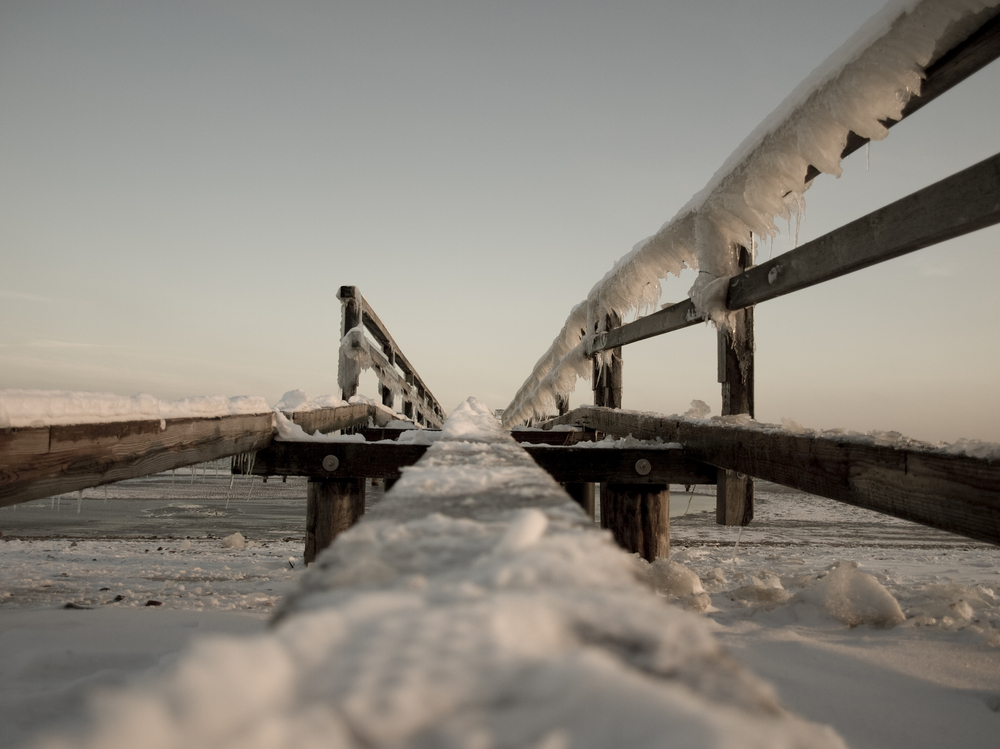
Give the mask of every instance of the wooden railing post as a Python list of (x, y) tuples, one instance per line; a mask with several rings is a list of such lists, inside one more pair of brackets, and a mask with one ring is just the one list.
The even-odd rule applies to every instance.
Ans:
[(312, 563), (320, 551), (329, 546), (337, 535), (352, 526), (364, 513), (365, 491), (365, 479), (344, 479), (310, 478), (307, 485), (307, 503), (306, 536), (304, 559), (306, 564)]
[[(393, 410), (394, 405), (394, 395), (391, 389), (383, 383), (380, 383), (382, 404)], [(395, 353), (391, 344), (387, 343), (383, 345), (383, 352), (390, 366), (394, 368), (395, 362)]]
[[(617, 543), (627, 550), (639, 553), (649, 561), (669, 555), (669, 487), (664, 485), (650, 485), (601, 483), (601, 526), (610, 529)], [(621, 409), (623, 388), (623, 366), (621, 348), (617, 347), (608, 352), (605, 366), (601, 367), (595, 357), (593, 375), (595, 405)], [(617, 313), (609, 312), (605, 320), (607, 331), (621, 326), (621, 318)]]
[[(751, 306), (732, 313), (733, 325), (731, 331), (719, 330), (718, 335), (718, 377), (722, 390), (722, 415), (747, 414), (754, 418), (754, 308)], [(752, 477), (729, 470), (719, 470), (717, 489), (716, 522), (723, 525), (748, 525), (753, 518), (754, 502), (754, 481)], [(744, 271), (753, 264), (750, 253), (745, 247), (737, 246), (739, 268)]]
[[(669, 486), (661, 484), (602, 484), (601, 503), (601, 527), (610, 529), (615, 540), (620, 546), (630, 552), (638, 553), (650, 563), (657, 558), (669, 556), (670, 532), (669, 514), (670, 500)], [(610, 488), (614, 501), (605, 503), (605, 494)]]
[[(342, 304), (342, 317), (341, 340), (351, 330), (362, 324), (362, 307), (360, 295), (356, 286), (342, 286), (337, 294)], [(359, 385), (359, 377), (355, 377), (351, 383), (347, 383), (342, 392), (342, 400), (347, 401), (357, 393)]]

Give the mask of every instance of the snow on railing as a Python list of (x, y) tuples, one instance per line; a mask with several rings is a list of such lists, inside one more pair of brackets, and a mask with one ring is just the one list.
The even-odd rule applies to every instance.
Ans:
[(947, 49), (972, 15), (994, 16), (1000, 0), (892, 0), (807, 78), (742, 143), (698, 194), (656, 233), (635, 245), (592, 289), (585, 300), (574, 307), (558, 336), (540, 359), (504, 413), (504, 424), (509, 426), (549, 414), (558, 397), (568, 395), (578, 377), (588, 377), (588, 345), (596, 333), (602, 332), (607, 313), (613, 312), (622, 317), (653, 311), (660, 301), (660, 281), (688, 267), (701, 271), (689, 294), (698, 313), (721, 328), (728, 327), (730, 315), (725, 303), (729, 278), (737, 272), (737, 248), (779, 233), (774, 219), (800, 216), (812, 173), (840, 174), (843, 151), (851, 132), (870, 140), (880, 140), (888, 134), (885, 120), (898, 120), (910, 97), (919, 94), (924, 70)]

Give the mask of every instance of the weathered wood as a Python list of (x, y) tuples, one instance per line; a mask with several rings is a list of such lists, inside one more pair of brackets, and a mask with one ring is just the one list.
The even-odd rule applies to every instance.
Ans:
[(272, 440), (272, 414), (238, 415), (219, 417), (152, 420), (0, 430), (0, 507), (169, 470), (263, 448)]
[[(890, 128), (1000, 57), (1000, 16), (994, 16), (967, 38), (939, 56), (925, 71), (920, 94), (912, 96), (904, 107), (899, 120), (885, 119), (880, 121), (883, 126)], [(868, 143), (870, 140), (851, 131), (841, 155), (842, 160)], [(805, 178), (806, 183), (820, 174), (819, 170), (810, 165)]]
[(640, 555), (649, 562), (669, 556), (669, 487), (665, 485), (641, 485), (613, 484), (601, 488), (601, 526), (610, 530), (617, 543), (626, 550)]
[[(1000, 223), (1000, 158), (998, 154), (799, 247), (732, 277), (726, 306), (733, 311), (753, 305), (878, 264), (940, 242)], [(595, 337), (589, 347), (591, 354), (688, 327), (704, 321), (689, 299)]]
[(522, 444), (543, 444), (559, 446), (568, 446), (583, 442), (594, 441), (595, 436), (594, 432), (574, 431), (542, 431), (534, 429), (528, 430), (515, 429), (511, 431), (511, 436), (518, 442)]
[(1000, 222), (1000, 155), (995, 155), (810, 242), (731, 278), (727, 304), (731, 310), (769, 300)]
[[(377, 444), (362, 442), (275, 442), (256, 453), (251, 472), (255, 475), (291, 475), (324, 478), (376, 478), (395, 479), (400, 477), (400, 468), (415, 464), (428, 448), (423, 445), (393, 444)], [(336, 457), (336, 467), (331, 470), (323, 465), (328, 456)], [(326, 466), (332, 465), (332, 461), (327, 461)]]
[(364, 479), (331, 479), (315, 478), (308, 481), (307, 489), (306, 536), (304, 558), (305, 564), (311, 564), (318, 553), (330, 545), (337, 535), (351, 527), (364, 513), (365, 487)]
[(593, 520), (596, 514), (595, 487), (595, 482), (566, 482), (562, 486), (572, 499), (579, 504), (586, 514)]
[[(537, 463), (558, 481), (568, 483), (584, 481), (650, 485), (655, 484), (715, 484), (717, 469), (705, 463), (694, 460), (683, 450), (630, 448), (617, 449), (567, 447), (553, 447), (522, 445)], [(602, 503), (604, 489), (602, 485)]]
[[(745, 414), (754, 417), (754, 310), (752, 306), (733, 312), (730, 317), (730, 327), (721, 329), (717, 333), (719, 347), (718, 360), (719, 378), (722, 394), (722, 407), (721, 412), (723, 416)], [(748, 525), (753, 519), (754, 489), (753, 478), (730, 470), (720, 471), (717, 487), (716, 522), (722, 525)], [(745, 270), (753, 263), (747, 248), (741, 246), (736, 248), (738, 268)]]
[[(623, 387), (623, 367), (621, 346), (604, 350), (608, 352), (603, 357), (595, 357), (593, 363), (593, 375), (592, 380), (595, 405), (611, 408), (621, 408)], [(605, 331), (612, 331), (621, 326), (621, 317), (615, 312), (607, 312), (605, 319)]]
[(822, 496), (983, 541), (1000, 545), (1000, 461), (991, 461), (918, 446), (894, 447), (843, 438), (694, 423), (680, 419), (584, 406), (550, 422), (575, 424), (622, 436), (630, 434), (639, 439), (659, 438), (683, 444), (687, 455), (693, 459)]
[(371, 404), (361, 403), (356, 403), (329, 408), (325, 408), (308, 411), (285, 413), (286, 417), (303, 428), (306, 433), (311, 435), (316, 433), (325, 434), (366, 424), (371, 419), (377, 424), (386, 424), (391, 420), (391, 416), (383, 410)]
[[(716, 468), (693, 460), (683, 450), (661, 449), (605, 449), (522, 445), (528, 454), (558, 482), (580, 482), (607, 481), (634, 484), (710, 484), (716, 481)], [(357, 442), (276, 442), (257, 452), (251, 464), (235, 466), (234, 471), (241, 473), (251, 472), (255, 475), (293, 475), (332, 478), (400, 478), (401, 468), (415, 464), (426, 451), (425, 445)], [(323, 465), (329, 455), (337, 459), (333, 470)]]

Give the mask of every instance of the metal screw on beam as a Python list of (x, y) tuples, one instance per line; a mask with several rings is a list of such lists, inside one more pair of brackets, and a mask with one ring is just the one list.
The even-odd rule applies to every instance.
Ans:
[(328, 455), (323, 458), (322, 465), (323, 469), (329, 472), (332, 472), (337, 470), (339, 466), (339, 460), (337, 456), (333, 455)]
[(651, 464), (649, 460), (645, 459), (641, 459), (636, 462), (635, 467), (637, 474), (644, 476), (649, 474), (651, 471)]

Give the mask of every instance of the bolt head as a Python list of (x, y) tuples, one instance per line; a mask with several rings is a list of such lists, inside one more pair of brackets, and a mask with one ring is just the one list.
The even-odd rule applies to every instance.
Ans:
[(337, 456), (333, 455), (328, 455), (323, 458), (322, 466), (325, 471), (332, 472), (337, 470), (339, 466), (339, 460)]
[(641, 459), (636, 462), (635, 467), (636, 473), (643, 476), (648, 475), (651, 471), (652, 467), (650, 461), (646, 459)]

